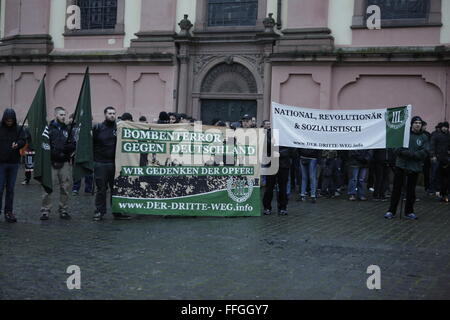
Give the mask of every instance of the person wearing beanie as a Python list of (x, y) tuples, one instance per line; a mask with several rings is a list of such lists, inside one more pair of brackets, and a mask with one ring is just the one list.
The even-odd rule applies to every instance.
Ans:
[(121, 121), (129, 121), (133, 122), (133, 118), (131, 114), (126, 112), (127, 113), (122, 114), (121, 119)]
[[(430, 191), (430, 184), (431, 164), (431, 159), (430, 155), (428, 155), (424, 162), (423, 171), (422, 170), (424, 181), (424, 187), (426, 192), (429, 193)], [(427, 122), (423, 121), (421, 130), (427, 137), (430, 142), (431, 140), (431, 133), (427, 131)]]
[(156, 122), (159, 124), (164, 124), (169, 123), (169, 114), (168, 116), (167, 112), (163, 111), (161, 112), (160, 112), (158, 121)]
[(398, 203), (401, 197), (402, 188), (406, 180), (406, 192), (405, 217), (416, 221), (417, 217), (414, 211), (415, 195), (415, 191), (418, 175), (422, 170), (424, 161), (429, 154), (429, 141), (426, 135), (421, 131), (423, 120), (418, 116), (414, 116), (411, 121), (411, 128), (408, 148), (398, 148), (394, 151), (397, 157), (395, 166), (394, 181), (392, 194), (390, 204), (388, 211), (384, 216), (387, 219), (392, 219), (396, 214)]
[(448, 203), (449, 201), (449, 191), (450, 169), (450, 144), (449, 123), (444, 121), (441, 125), (440, 131), (433, 136), (431, 140), (431, 161), (437, 165), (437, 171), (440, 178), (440, 188), (439, 188), (441, 200)]
[(6, 188), (4, 210), (5, 220), (11, 223), (18, 222), (13, 212), (14, 188), (19, 167), (20, 157), (19, 150), (26, 145), (26, 138), (24, 132), (17, 123), (16, 114), (12, 108), (9, 108), (4, 111), (0, 127), (0, 210), (2, 209), (3, 193)]

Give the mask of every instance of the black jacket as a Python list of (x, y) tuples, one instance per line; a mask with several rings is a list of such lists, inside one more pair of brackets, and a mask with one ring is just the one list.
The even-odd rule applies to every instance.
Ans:
[(115, 155), (117, 138), (116, 134), (117, 128), (115, 122), (105, 121), (94, 126), (93, 131), (93, 142), (94, 160), (95, 162), (110, 163), (115, 161)]
[(317, 159), (320, 158), (320, 157), (322, 150), (315, 149), (299, 148), (298, 151), (297, 151), (300, 157)]
[(438, 161), (443, 162), (447, 162), (448, 160), (449, 155), (448, 151), (450, 150), (450, 134), (448, 133), (438, 132), (432, 137), (431, 142), (431, 156), (433, 157), (437, 157)]
[[(293, 148), (286, 147), (280, 146), (279, 149), (279, 155), (280, 153), (279, 162), (279, 168), (290, 168), (292, 164), (292, 159), (295, 154), (295, 149)], [(271, 129), (267, 129), (267, 134), (265, 138), (265, 150), (262, 151), (268, 156), (266, 157), (271, 157), (272, 140)], [(272, 164), (271, 163), (270, 161), (269, 163), (264, 165), (264, 167), (268, 167)]]
[(295, 152), (295, 149), (287, 147), (284, 147), (280, 146), (279, 149), (280, 156), (279, 163), (279, 167), (282, 168), (290, 168), (292, 164), (292, 158)]
[(373, 156), (373, 151), (371, 150), (350, 150), (348, 156), (348, 165), (353, 166), (364, 167), (368, 167)]
[(52, 163), (60, 163), (69, 162), (71, 158), (72, 153), (75, 151), (76, 147), (75, 139), (73, 134), (69, 138), (69, 129), (67, 125), (58, 123), (56, 120), (52, 120), (48, 127), (48, 134), (50, 143), (51, 155), (51, 159)]
[[(9, 163), (15, 164), (20, 162), (20, 154), (19, 150), (24, 147), (26, 143), (24, 131), (19, 128), (21, 127), (17, 125), (16, 115), (13, 109), (5, 109), (2, 120), (0, 126), (0, 163)], [(6, 126), (5, 122), (8, 118), (14, 120), (14, 124), (10, 127)], [(18, 144), (18, 148), (12, 149), (13, 142), (16, 142)]]
[(383, 164), (393, 166), (395, 165), (395, 156), (394, 151), (391, 147), (387, 149), (375, 149), (373, 152), (373, 160), (375, 164)]

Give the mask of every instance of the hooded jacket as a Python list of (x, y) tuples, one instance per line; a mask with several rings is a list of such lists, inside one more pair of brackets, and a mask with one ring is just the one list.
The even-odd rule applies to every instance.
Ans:
[[(20, 149), (25, 146), (26, 142), (25, 137), (24, 130), (20, 130), (20, 126), (17, 125), (16, 113), (13, 109), (9, 108), (4, 111), (2, 119), (0, 126), (0, 163), (6, 163), (15, 164), (20, 162)], [(9, 128), (6, 124), (6, 119), (13, 119), (14, 121), (13, 125)], [(17, 149), (12, 149), (12, 145), (15, 141), (18, 145)]]

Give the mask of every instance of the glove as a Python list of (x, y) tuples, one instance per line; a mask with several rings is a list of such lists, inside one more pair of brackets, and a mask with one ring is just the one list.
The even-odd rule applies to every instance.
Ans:
[(63, 152), (64, 154), (69, 155), (74, 151), (74, 149), (72, 145), (73, 144), (66, 143), (65, 145), (64, 143)]
[(411, 154), (413, 154), (408, 150), (409, 149), (404, 148), (400, 149), (399, 154), (399, 155), (404, 157), (407, 158), (411, 158)]

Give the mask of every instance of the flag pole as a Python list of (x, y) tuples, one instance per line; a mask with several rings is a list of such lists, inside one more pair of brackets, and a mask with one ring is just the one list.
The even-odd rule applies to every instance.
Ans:
[[(69, 130), (67, 139), (66, 140), (66, 144), (69, 143), (71, 138), (74, 124), (76, 115), (77, 115), (79, 104), (77, 100), (77, 103), (75, 111), (74, 110), (72, 121), (71, 121)], [(87, 67), (83, 78), (82, 87), (80, 91), (80, 93), (83, 87), (85, 78), (89, 71), (89, 67)], [(79, 96), (78, 100), (80, 98)]]
[[(25, 118), (26, 119), (24, 119), (19, 131), (18, 132), (16, 139), (16, 140), (19, 139), (20, 136), (23, 130), (25, 124), (28, 118), (28, 112)], [(41, 85), (42, 81), (44, 81), (46, 77), (46, 73), (44, 73), (44, 75), (40, 83)]]

